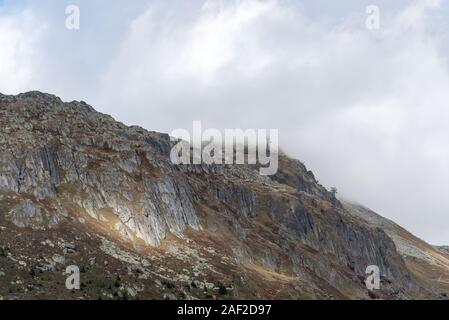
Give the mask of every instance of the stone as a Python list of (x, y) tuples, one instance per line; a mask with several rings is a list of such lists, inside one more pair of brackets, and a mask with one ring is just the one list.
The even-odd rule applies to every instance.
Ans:
[(44, 228), (44, 218), (43, 211), (40, 207), (30, 200), (23, 200), (19, 205), (15, 206), (12, 210), (7, 213), (7, 219), (11, 221), (15, 225), (21, 228), (25, 228), (40, 229)]

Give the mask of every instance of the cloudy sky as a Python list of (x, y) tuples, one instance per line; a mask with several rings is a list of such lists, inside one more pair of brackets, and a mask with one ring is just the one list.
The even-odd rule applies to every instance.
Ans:
[[(290, 155), (300, 159), (315, 172), (322, 185), (338, 187), (341, 195), (364, 204), (399, 223), (421, 237), (435, 244), (449, 244), (449, 37), (449, 4), (443, 0), (265, 0), (70, 0), (0, 0), (0, 92), (9, 95), (33, 89), (57, 94), (65, 100), (85, 100), (96, 108), (127, 124), (137, 124), (151, 130), (170, 132), (177, 128), (190, 129), (194, 120), (201, 120), (206, 128), (278, 128), (282, 147)], [(68, 30), (65, 25), (67, 5), (76, 4), (80, 9), (80, 30)], [(380, 8), (380, 30), (369, 30), (366, 26), (368, 4)]]

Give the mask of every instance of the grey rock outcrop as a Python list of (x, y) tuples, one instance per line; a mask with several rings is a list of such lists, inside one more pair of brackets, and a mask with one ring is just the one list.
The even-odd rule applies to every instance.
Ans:
[(27, 200), (22, 202), (18, 205), (14, 207), (11, 211), (7, 213), (7, 218), (14, 224), (19, 227), (25, 228), (29, 227), (33, 229), (41, 229), (44, 225), (44, 217), (41, 208), (29, 200)]
[(97, 112), (84, 102), (65, 103), (55, 96), (37, 92), (31, 92), (15, 96), (0, 96), (0, 200), (8, 218), (16, 227), (38, 229), (55, 227), (63, 220), (83, 221), (83, 225), (101, 225), (119, 236), (121, 241), (142, 242), (147, 245), (158, 246), (171, 234), (181, 238), (189, 231), (199, 235), (204, 231), (227, 240), (219, 249), (232, 255), (238, 265), (260, 265), (272, 272), (286, 273), (291, 277), (309, 280), (311, 290), (320, 291), (319, 287), (329, 286), (346, 297), (365, 298), (369, 294), (362, 281), (367, 265), (378, 265), (385, 280), (391, 288), (383, 293), (392, 296), (414, 297), (419, 289), (393, 242), (384, 231), (352, 218), (339, 202), (335, 205), (332, 196), (300, 162), (281, 154), (279, 173), (272, 177), (261, 177), (256, 169), (250, 166), (173, 165), (169, 159), (172, 143), (168, 135), (150, 132), (138, 127), (128, 127), (116, 121), (111, 117)]

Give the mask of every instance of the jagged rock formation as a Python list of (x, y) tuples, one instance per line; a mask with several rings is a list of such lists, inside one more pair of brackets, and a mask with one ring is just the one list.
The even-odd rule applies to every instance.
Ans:
[(447, 298), (446, 294), (449, 290), (449, 252), (446, 247), (433, 247), (410, 233), (392, 221), (381, 216), (364, 206), (347, 201), (343, 201), (343, 204), (346, 209), (346, 213), (363, 220), (369, 224), (377, 227), (383, 230), (394, 242), (398, 251), (404, 259), (408, 268), (418, 280), (422, 286), (437, 293), (440, 292), (439, 296)]
[(438, 246), (440, 247), (436, 247), (436, 249), (444, 253), (445, 254), (449, 254), (449, 246)]
[[(53, 272), (71, 263), (86, 265), (85, 271), (88, 281), (78, 298), (117, 297), (162, 298), (213, 298), (226, 291), (226, 298), (383, 298), (392, 299), (441, 297), (441, 291), (426, 285), (422, 277), (416, 277), (398, 250), (398, 241), (378, 225), (351, 215), (341, 203), (336, 203), (331, 195), (300, 162), (281, 154), (279, 171), (274, 177), (261, 177), (253, 166), (172, 165), (169, 158), (172, 143), (167, 135), (147, 131), (138, 127), (128, 127), (95, 110), (84, 102), (65, 103), (55, 96), (38, 92), (30, 92), (16, 96), (0, 96), (0, 283), (20, 278), (9, 294), (0, 290), (0, 295), (8, 298), (39, 297), (75, 298), (61, 285), (39, 290), (39, 270), (63, 283), (60, 275)], [(370, 293), (364, 285), (365, 271), (368, 265), (378, 265), (382, 274), (382, 288)], [(97, 284), (111, 281), (116, 275), (120, 275), (120, 282), (116, 289)], [(69, 251), (64, 243), (73, 243)]]

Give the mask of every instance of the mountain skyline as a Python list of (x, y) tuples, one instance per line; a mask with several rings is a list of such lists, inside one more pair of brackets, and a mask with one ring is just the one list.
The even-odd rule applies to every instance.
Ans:
[[(316, 180), (315, 175), (299, 161), (279, 154), (279, 171), (274, 176), (261, 176), (255, 165), (174, 165), (169, 158), (174, 143), (167, 134), (148, 131), (140, 127), (124, 125), (106, 114), (100, 113), (84, 101), (64, 102), (55, 95), (34, 91), (16, 95), (0, 95), (0, 299), (73, 299), (77, 300), (114, 299), (167, 299), (171, 300), (220, 299), (317, 299), (321, 300), (346, 299), (448, 299), (449, 258), (446, 247), (434, 247), (363, 206), (337, 199)], [(78, 271), (79, 285), (76, 289), (68, 281), (67, 269)], [(371, 288), (367, 283), (370, 273), (366, 270), (377, 270), (377, 279)]]
[[(54, 93), (66, 100), (87, 100), (98, 109), (128, 124), (168, 133), (177, 128), (190, 128), (193, 121), (201, 120), (206, 127), (222, 130), (234, 128), (279, 129), (280, 146), (291, 156), (305, 161), (327, 188), (337, 187), (341, 195), (349, 197), (396, 221), (430, 243), (441, 245), (449, 243), (449, 209), (448, 128), (449, 74), (447, 53), (449, 10), (447, 1), (428, 0), (368, 1), (343, 0), (338, 2), (307, 0), (207, 0), (179, 1), (136, 0), (124, 5), (121, 0), (101, 1), (6, 0), (0, 2), (0, 93), (13, 94), (33, 90)], [(71, 16), (65, 12), (71, 4), (79, 7), (80, 29), (68, 29), (65, 22)], [(379, 29), (367, 29), (368, 9), (371, 4), (379, 7)]]

